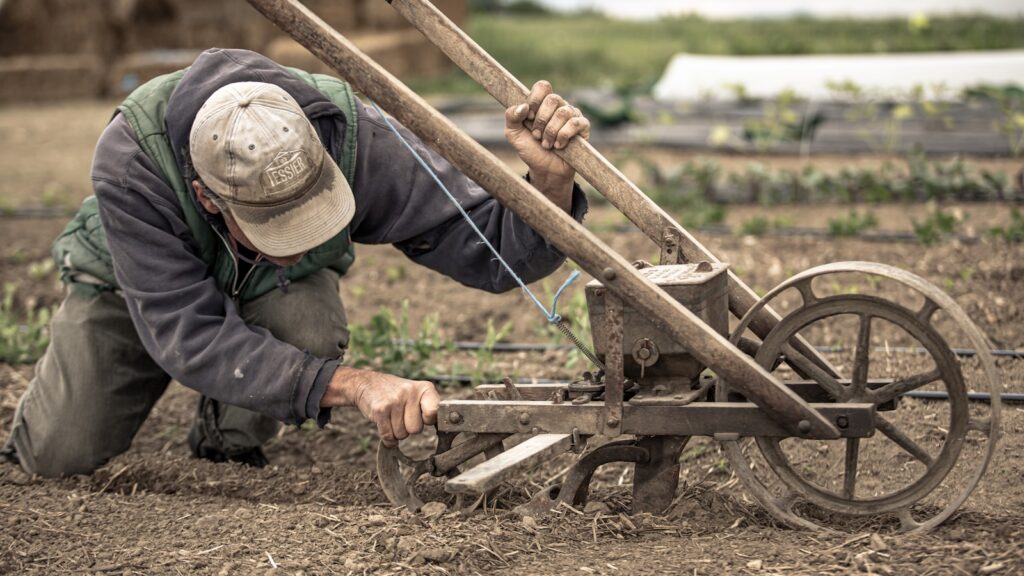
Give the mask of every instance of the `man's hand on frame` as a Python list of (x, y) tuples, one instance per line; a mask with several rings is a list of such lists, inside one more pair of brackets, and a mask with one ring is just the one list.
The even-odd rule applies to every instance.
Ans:
[(357, 369), (343, 366), (337, 369), (321, 402), (322, 407), (355, 406), (368, 419), (376, 425), (381, 439), (386, 446), (393, 447), (401, 440), (422, 431), (424, 425), (436, 424), (439, 396), (433, 384), (426, 381), (413, 381), (389, 374)]

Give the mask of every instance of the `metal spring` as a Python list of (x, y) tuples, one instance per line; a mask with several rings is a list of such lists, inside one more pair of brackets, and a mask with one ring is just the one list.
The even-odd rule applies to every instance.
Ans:
[(601, 370), (605, 370), (605, 366), (596, 356), (572, 331), (568, 325), (564, 320), (559, 319), (556, 326), (563, 335), (572, 342), (574, 346), (596, 366)]

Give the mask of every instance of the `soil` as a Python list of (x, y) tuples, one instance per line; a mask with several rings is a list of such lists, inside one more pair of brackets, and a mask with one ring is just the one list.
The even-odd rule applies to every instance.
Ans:
[[(837, 520), (837, 533), (792, 530), (778, 525), (744, 488), (712, 439), (696, 438), (683, 454), (677, 500), (665, 516), (630, 515), (631, 468), (613, 463), (596, 473), (591, 500), (600, 504), (583, 511), (564, 508), (547, 517), (524, 519), (510, 510), (560, 475), (571, 459), (565, 455), (503, 486), (485, 509), (464, 517), (452, 512), (429, 518), (394, 508), (386, 499), (374, 475), (375, 435), (354, 410), (337, 410), (328, 429), (287, 428), (266, 447), (272, 466), (258, 470), (191, 459), (185, 442), (196, 394), (175, 383), (159, 403), (127, 452), (91, 475), (55, 480), (28, 478), (15, 466), (0, 463), (0, 573), (173, 574), (323, 573), (538, 574), (586, 573), (787, 574), (1012, 574), (1024, 572), (1024, 472), (1018, 442), (1024, 441), (1024, 406), (1004, 404), (1001, 442), (978, 489), (951, 519), (925, 536), (894, 535), (891, 523)], [(793, 274), (820, 263), (872, 259), (915, 272), (951, 295), (998, 348), (1024, 348), (1024, 247), (986, 238), (936, 246), (803, 237), (701, 236), (706, 245), (761, 294)], [(359, 247), (357, 263), (340, 288), (352, 323), (364, 323), (383, 306), (396, 311), (408, 299), (412, 326), (429, 314), (438, 314), (442, 335), (453, 340), (483, 340), (489, 318), (496, 326), (513, 323), (507, 341), (555, 342), (521, 293), (481, 294), (412, 264), (391, 247)], [(18, 309), (57, 304), (62, 292), (52, 273), (37, 272), (64, 221), (0, 219), (0, 282), (18, 285)], [(573, 378), (582, 367), (566, 368), (566, 352), (496, 354), (490, 371), (524, 377)], [(904, 400), (898, 411), (907, 432), (939, 446), (946, 436), (947, 403)], [(866, 444), (864, 490), (882, 490), (912, 464), (905, 455), (891, 455)], [(0, 429), (9, 427), (17, 400), (33, 375), (31, 366), (0, 365)], [(21, 168), (18, 187), (37, 190), (60, 173), (56, 157), (25, 169), (39, 149), (30, 147), (3, 160)], [(598, 235), (627, 258), (657, 261), (655, 247), (637, 233), (605, 231)], [(823, 443), (793, 440), (794, 461), (822, 476), (836, 455)], [(1003, 357), (997, 363), (1004, 391), (1024, 392), (1024, 362)], [(840, 324), (817, 332), (830, 344), (849, 344), (856, 340), (856, 327)], [(795, 214), (801, 220), (845, 213), (846, 207), (817, 208), (814, 216), (777, 207), (762, 209), (769, 218)], [(978, 461), (984, 438), (972, 433), (964, 446), (964, 460)], [(962, 366), (970, 387), (980, 386), (976, 360), (965, 359)], [(845, 280), (825, 289), (848, 293), (866, 286)], [(469, 357), (440, 359), (437, 371), (475, 360)], [(589, 222), (616, 221), (607, 209), (596, 209)], [(547, 282), (551, 289), (569, 274), (566, 266)], [(999, 216), (1007, 206), (985, 205), (976, 208)], [(888, 297), (901, 296), (885, 283), (875, 287)], [(953, 347), (969, 347), (964, 337), (950, 336)], [(913, 369), (926, 360), (897, 357)], [(3, 189), (0, 198), (20, 202), (23, 198)], [(448, 388), (445, 397), (464, 396), (467, 390)], [(949, 481), (964, 481), (965, 471), (956, 469)], [(924, 206), (900, 206), (897, 211), (926, 210)], [(971, 415), (985, 412), (985, 404), (974, 404)], [(571, 291), (582, 291), (583, 278)]]

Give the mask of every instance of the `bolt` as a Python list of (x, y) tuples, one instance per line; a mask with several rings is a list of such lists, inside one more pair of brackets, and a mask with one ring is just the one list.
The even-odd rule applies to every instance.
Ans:
[(529, 425), (530, 421), (530, 416), (528, 413), (524, 412), (519, 415), (518, 420), (519, 423), (524, 426)]
[(800, 420), (798, 424), (798, 429), (801, 434), (807, 434), (811, 429), (811, 423), (807, 420)]
[(651, 356), (651, 352), (648, 348), (644, 347), (637, 350), (637, 356), (642, 360), (648, 360)]
[(455, 411), (451, 411), (448, 415), (448, 422), (454, 424), (459, 424), (462, 420), (462, 416), (459, 412)]
[(839, 416), (836, 421), (838, 427), (842, 429), (846, 429), (849, 425), (849, 419), (845, 416)]
[(614, 417), (609, 417), (606, 422), (606, 425), (611, 428), (615, 428), (618, 427), (619, 423), (618, 419)]
[(698, 272), (710, 272), (714, 269), (710, 262), (706, 261), (700, 261), (696, 266), (695, 270)]
[(616, 279), (617, 275), (615, 270), (611, 267), (607, 267), (602, 271), (603, 278), (607, 281), (612, 281)]

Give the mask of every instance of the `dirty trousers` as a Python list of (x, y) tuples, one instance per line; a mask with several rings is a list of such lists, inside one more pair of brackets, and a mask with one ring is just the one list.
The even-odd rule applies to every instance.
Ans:
[[(89, 473), (128, 449), (134, 436), (171, 379), (151, 358), (139, 340), (123, 298), (109, 291), (89, 298), (70, 291), (51, 323), (51, 342), (35, 369), (35, 375), (19, 402), (5, 451), (13, 448), (23, 468), (30, 473), (51, 477)], [(241, 305), (240, 314), (246, 323), (267, 328), (275, 337), (319, 357), (332, 358), (343, 356), (349, 337), (345, 312), (338, 292), (338, 275), (326, 269), (289, 284), (287, 293), (277, 289)], [(194, 453), (201, 448), (229, 455), (250, 450), (272, 438), (282, 425), (269, 417), (202, 397), (189, 439)]]

